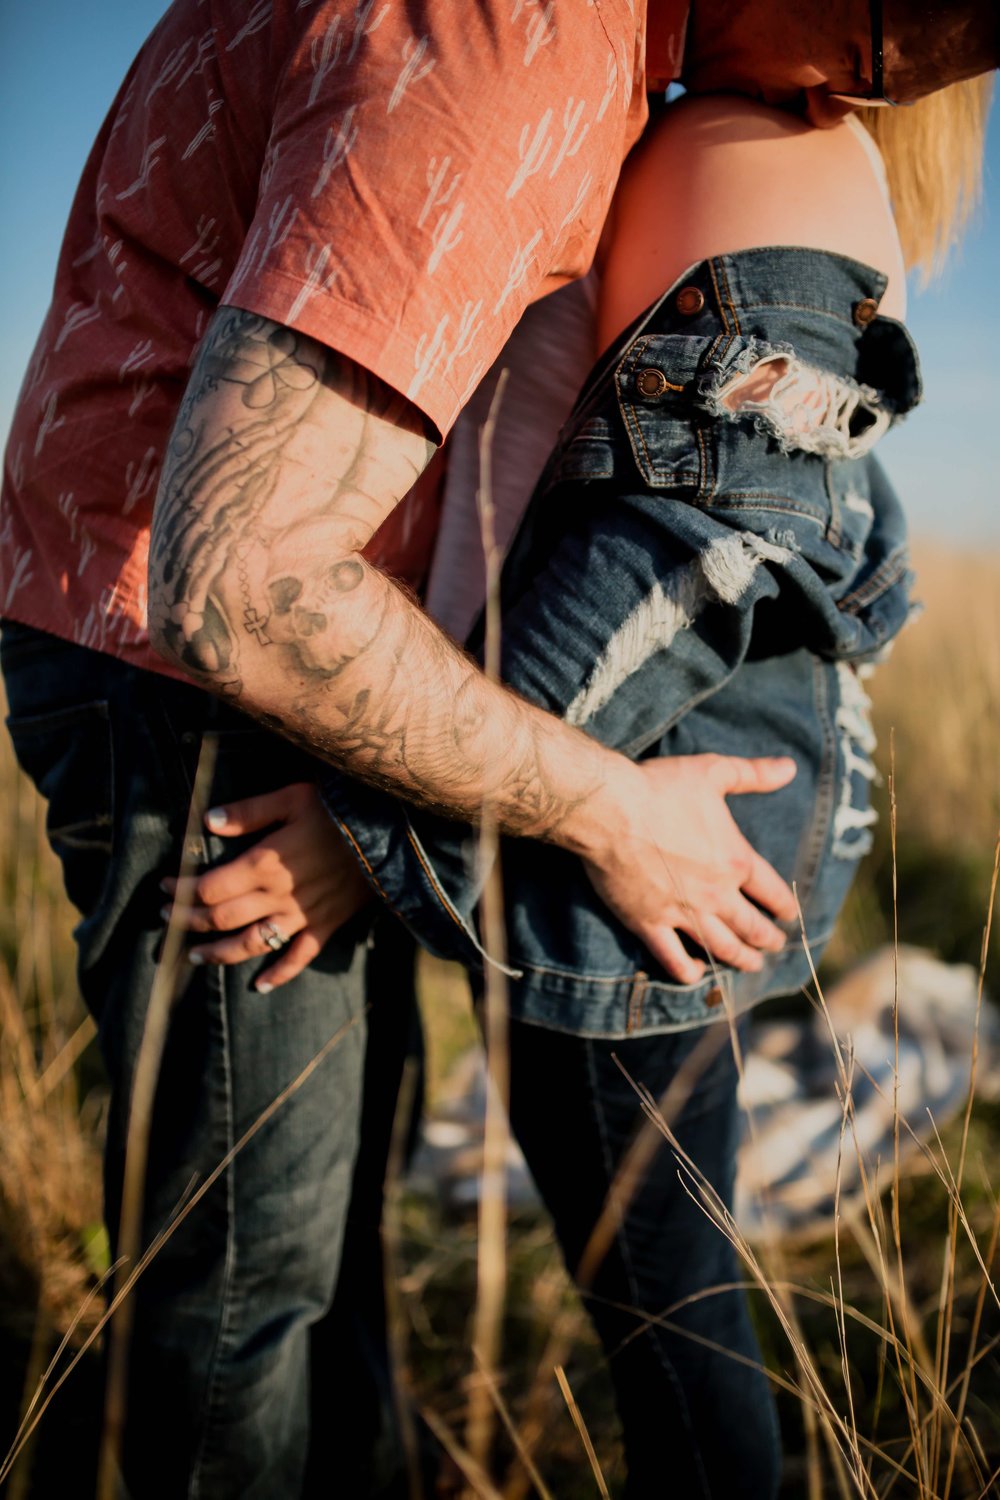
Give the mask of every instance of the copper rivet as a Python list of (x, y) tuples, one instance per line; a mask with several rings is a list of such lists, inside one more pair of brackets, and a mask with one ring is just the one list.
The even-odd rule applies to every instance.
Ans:
[(686, 316), (692, 316), (702, 311), (705, 305), (705, 296), (698, 287), (691, 285), (683, 288), (678, 292), (675, 301), (676, 308), (679, 313)]
[(668, 382), (662, 371), (654, 367), (650, 367), (640, 371), (636, 378), (636, 385), (642, 396), (653, 397), (661, 395), (668, 389)]
[(714, 1008), (719, 1006), (723, 1001), (723, 993), (720, 987), (716, 986), (711, 989), (705, 997), (705, 1002), (706, 1006)]
[(863, 328), (867, 327), (875, 318), (878, 313), (878, 303), (876, 299), (868, 297), (861, 300), (854, 305), (853, 318), (856, 325)]

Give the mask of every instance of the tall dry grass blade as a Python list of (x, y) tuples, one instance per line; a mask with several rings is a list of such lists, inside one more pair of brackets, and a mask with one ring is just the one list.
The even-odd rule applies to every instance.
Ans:
[[(509, 1013), (506, 977), (501, 966), (505, 962), (506, 942), (497, 812), (487, 792), (480, 812), (479, 855), (486, 877), (480, 904), (484, 943), (494, 962), (484, 966), (483, 1021), (487, 1076), (482, 1178), (479, 1205), (476, 1302), (473, 1319), (472, 1348), (477, 1368), (471, 1371), (466, 1443), (474, 1463), (487, 1470), (495, 1423), (495, 1408), (489, 1392), (500, 1357), (507, 1278), (506, 1238), (507, 1220), (506, 1166), (509, 1153)], [(486, 570), (484, 671), (491, 682), (500, 681), (500, 556), (496, 536), (492, 481), (493, 441), (508, 377), (505, 370), (500, 376), (479, 441), (480, 482), (477, 499)], [(493, 778), (487, 774), (483, 782), (488, 788)]]
[[(890, 1220), (896, 1257), (897, 1284), (902, 1297), (906, 1285), (899, 1204), (901, 1179), (900, 1162), (899, 1059), (899, 959), (898, 832), (898, 810), (896, 788), (895, 726), (890, 731), (890, 763), (888, 780), (890, 821), (893, 976), (892, 1018), (894, 1049), (893, 1078), (893, 1176), (890, 1192)], [(910, 1359), (908, 1365), (911, 1381), (909, 1395), (905, 1403), (914, 1446), (914, 1459), (921, 1482), (925, 1482), (927, 1457), (921, 1445), (911, 1332), (912, 1327), (911, 1316), (902, 1317), (902, 1332)], [(938, 1390), (941, 1385), (940, 1373), (936, 1373), (934, 1384)]]
[[(618, 1350), (641, 1334), (646, 1325), (663, 1326), (717, 1352), (723, 1353), (736, 1362), (766, 1375), (779, 1388), (793, 1395), (799, 1394), (799, 1387), (792, 1381), (744, 1355), (740, 1354), (713, 1340), (683, 1329), (681, 1325), (669, 1321), (672, 1314), (708, 1296), (736, 1289), (757, 1290), (760, 1284), (755, 1277), (750, 1279), (719, 1283), (686, 1296), (660, 1313), (644, 1315), (644, 1324), (620, 1342)], [(780, 1289), (826, 1308), (836, 1315), (838, 1308), (838, 1299), (835, 1293), (794, 1281)], [(884, 1344), (891, 1344), (894, 1338), (883, 1325), (849, 1304), (844, 1303), (845, 1316), (873, 1335)], [(1000, 1332), (975, 1355), (974, 1364), (986, 1357), (984, 1352), (1000, 1345)], [(927, 1373), (917, 1365), (917, 1376), (929, 1396), (934, 1394)], [(635, 1311), (630, 1305), (603, 1298), (605, 1305), (622, 1312)], [(956, 1376), (950, 1391), (941, 1393), (943, 1399), (960, 1385), (961, 1376)], [(873, 1443), (859, 1434), (859, 1441), (871, 1449)], [(703, 1211), (705, 1202), (695, 1199)]]
[[(949, 1255), (949, 1283), (954, 1284), (954, 1257), (957, 1246), (958, 1215), (967, 1154), (978, 1064), (980, 1026), (990, 940), (1000, 872), (1000, 833), (998, 833), (995, 848), (987, 914), (982, 939), (977, 989), (977, 998), (970, 1063), (970, 1077), (964, 1113), (958, 1165), (955, 1175), (956, 1213), (949, 1225), (950, 1250)], [(958, 1427), (956, 1427), (950, 1444), (943, 1493), (944, 1500), (948, 1500), (954, 1470)], [(953, 1306), (949, 1304), (944, 1343), (943, 1367), (946, 1373), (950, 1348)], [(996, 1220), (994, 1220), (994, 1232), (987, 1264), (991, 1264), (996, 1244)], [(988, 1276), (984, 1272), (984, 1280), (980, 1287), (979, 1299), (984, 1298)], [(962, 1409), (964, 1414), (965, 1399), (963, 1394)]]
[[(18, 1431), (22, 1430), (29, 1417), (38, 1383), (42, 1377), (46, 1351), (51, 1331), (41, 1300), (37, 1307), (24, 1383)], [(31, 1474), (33, 1444), (28, 1444), (25, 1453), (25, 1460), (11, 1480), (8, 1500), (26, 1500)]]
[[(972, 1253), (986, 1279), (988, 1289), (1000, 1309), (1000, 1296), (984, 1260), (973, 1229), (960, 1198), (956, 1194), (954, 1177), (933, 1115), (928, 1109), (927, 1113), (940, 1153), (939, 1159), (920, 1138), (905, 1116), (900, 1115), (900, 1123), (909, 1135), (913, 1145), (935, 1176), (954, 1205)], [(933, 1370), (935, 1361), (914, 1315), (913, 1339), (920, 1358), (917, 1362), (918, 1370), (922, 1362), (927, 1370)], [(858, 1065), (877, 1095), (884, 1100), (886, 1096), (878, 1082), (868, 1070)], [(912, 1308), (905, 1286), (898, 1292), (903, 1312)], [(866, 1204), (873, 1226), (877, 1209), (874, 1201), (870, 1207)], [(862, 1186), (866, 1182), (863, 1158), (859, 1156), (859, 1165), (862, 1169)]]
[[(17, 1442), (30, 1418), (45, 1351), (38, 1343), (69, 1322), (75, 1333), (73, 1310), (82, 1296), (86, 1316), (91, 1275), (78, 1252), (80, 1233), (98, 1216), (100, 1199), (99, 1153), (77, 1126), (78, 1104), (75, 1081), (63, 1066), (65, 1023), (48, 1001), (33, 1010), (29, 997), (16, 994), (6, 962), (0, 961), (0, 1238), (5, 1258), (22, 1267), (36, 1288), (25, 1395), (13, 1440)], [(47, 923), (47, 910), (40, 891), (25, 930), (15, 935), (28, 946), (57, 948)], [(30, 1308), (23, 1304), (18, 1309), (18, 1323)], [(13, 1481), (15, 1489), (25, 1482), (18, 1474)], [(63, 1068), (63, 1080), (57, 1082), (55, 1072)]]
[[(983, 1443), (970, 1418), (966, 1419), (966, 1424), (970, 1438), (975, 1447), (983, 1473), (988, 1469), (989, 1461)], [(979, 1483), (983, 1477), (980, 1473)]]
[(71, 1072), (87, 1047), (97, 1034), (96, 1024), (89, 1012), (79, 1023), (69, 1038), (64, 1042), (25, 1095), (25, 1104), (36, 1108)]
[(407, 1339), (405, 1311), (400, 1293), (402, 1279), (398, 1211), (400, 1186), (404, 1172), (408, 1131), (418, 1084), (418, 1062), (410, 1056), (405, 1063), (394, 1116), (384, 1192), (383, 1228), (382, 1232), (387, 1332), (390, 1355), (390, 1375), (394, 1407), (407, 1468), (410, 1500), (423, 1500), (424, 1495), (419, 1448), (409, 1393), (402, 1387), (402, 1375), (406, 1368)]
[[(845, 1461), (844, 1446), (850, 1450), (847, 1428), (827, 1392), (806, 1346), (786, 1310), (784, 1298), (777, 1296), (751, 1247), (716, 1190), (685, 1150), (668, 1125), (662, 1120), (659, 1127), (669, 1141), (690, 1185), (689, 1196), (728, 1238), (759, 1286), (765, 1292), (807, 1382), (823, 1424), (840, 1456), (839, 1462)], [(636, 1092), (647, 1118), (657, 1119), (656, 1102), (645, 1088), (633, 1080), (619, 1058), (617, 1065)], [(859, 1473), (848, 1465), (850, 1476), (861, 1495), (876, 1495), (865, 1470)]]
[[(118, 1248), (125, 1265), (134, 1266), (140, 1254), (146, 1178), (155, 1095), (172, 1012), (179, 994), (185, 931), (171, 914), (156, 967), (134, 1074), (127, 1126)], [(128, 1358), (133, 1308), (125, 1297), (109, 1326), (104, 1421), (98, 1461), (97, 1500), (113, 1500), (116, 1494), (127, 1397)], [(202, 742), (186, 824), (179, 875), (182, 879), (193, 872), (202, 842), (201, 834), (215, 763), (215, 740), (206, 735)]]
[(537, 1500), (554, 1500), (523, 1440), (503, 1395), (492, 1376), (480, 1366), (479, 1373), (485, 1383), (503, 1425), (528, 1478), (537, 1493)]
[[(58, 1380), (38, 1404), (29, 1427), (19, 1435), (0, 1465), (0, 1486), (4, 1483), (11, 1469), (56, 1395), (130, 1294), (143, 1273), (197, 1205), (214, 1186), (258, 1132), (300, 1089), (330, 1054), (361, 1020), (357, 1015), (340, 1026), (305, 1065), (300, 1072), (266, 1107), (190, 1196), (172, 1219), (155, 1237), (113, 1296), (106, 1310), (77, 1350)], [(111, 1267), (109, 1276), (114, 1277), (125, 1264), (122, 1258)]]
[[(547, 1374), (558, 1364), (564, 1364), (569, 1357), (578, 1332), (578, 1316), (575, 1310), (564, 1309), (553, 1321), (550, 1334), (542, 1353), (536, 1364), (519, 1429), (520, 1449), (532, 1458), (537, 1452), (545, 1436), (552, 1405), (551, 1385)], [(526, 1470), (519, 1466), (516, 1473), (508, 1476), (505, 1483), (504, 1500), (525, 1500), (529, 1482)]]
[(796, 1394), (800, 1396), (800, 1409), (802, 1413), (804, 1435), (806, 1440), (806, 1460), (807, 1500), (823, 1500), (824, 1484), (820, 1455), (819, 1440), (819, 1421), (813, 1406), (808, 1400), (802, 1399), (800, 1389), (796, 1387)]
[(1000, 1485), (1000, 1466), (997, 1466), (992, 1472), (983, 1487), (978, 1493), (974, 1500), (995, 1500), (998, 1493), (998, 1485)]
[[(918, 1365), (914, 1355), (914, 1343), (929, 1369), (931, 1362), (908, 1292), (900, 1258), (895, 1278), (891, 1275), (884, 1251), (884, 1235), (879, 1232), (884, 1219), (877, 1199), (871, 1192), (868, 1167), (855, 1129), (855, 1151), (871, 1234), (870, 1243), (860, 1224), (854, 1226), (855, 1237), (866, 1253), (883, 1291), (890, 1324), (891, 1346), (895, 1355), (899, 1390), (902, 1396), (912, 1443), (917, 1443), (921, 1432), (915, 1383)], [(854, 1127), (853, 1095), (849, 1087), (844, 1053), (818, 977), (810, 947), (804, 939), (804, 948), (817, 996), (817, 1003), (830, 1037), (844, 1097), (850, 1102), (852, 1123)], [(894, 1080), (893, 1127), (896, 1134), (900, 1120), (898, 1101), (898, 942), (894, 947), (894, 1018), (897, 1024), (897, 1052)], [(902, 1344), (896, 1335), (897, 1316), (903, 1331)], [(898, 1170), (893, 1177), (894, 1191), (898, 1195)], [(875, 1247), (875, 1256), (867, 1252), (869, 1244)], [(890, 773), (890, 798), (892, 794), (892, 777)]]
[[(834, 1197), (834, 1255), (836, 1278), (835, 1302), (836, 1306), (838, 1338), (840, 1348), (842, 1376), (848, 1405), (848, 1419), (852, 1446), (856, 1465), (860, 1470), (864, 1465), (858, 1441), (858, 1429), (848, 1351), (846, 1320), (845, 1316), (840, 1232), (841, 1226), (841, 1200), (844, 1139), (851, 1114), (854, 1066), (853, 1047), (848, 1056), (848, 1092), (841, 1096), (841, 1123), (838, 1143)], [(831, 1279), (831, 1289), (835, 1285)]]
[[(603, 1205), (573, 1274), (578, 1289), (589, 1290), (641, 1182), (663, 1137), (654, 1123), (648, 1120), (637, 1131), (620, 1164), (609, 1187)], [(577, 1330), (576, 1313), (567, 1311), (554, 1320), (549, 1338), (535, 1366), (521, 1427), (521, 1440), (526, 1452), (533, 1455), (545, 1431), (545, 1415), (549, 1408), (549, 1371), (567, 1361)], [(678, 1116), (702, 1074), (728, 1039), (723, 1027), (707, 1028), (656, 1106), (662, 1118), (671, 1121)], [(507, 1480), (506, 1500), (523, 1500), (527, 1488), (521, 1472)], [(630, 1309), (638, 1319), (647, 1316), (637, 1308)], [(622, 1341), (623, 1348), (632, 1334)], [(641, 1334), (644, 1323), (635, 1332)]]
[[(44, 1371), (36, 1378), (30, 1398), (25, 1404), (18, 1428), (14, 1435), (9, 1450), (0, 1463), (0, 1483), (3, 1483), (23, 1449), (21, 1442), (23, 1434), (26, 1442), (31, 1435), (26, 1429), (44, 1395), (46, 1387), (67, 1348), (71, 1345), (75, 1331), (85, 1316), (90, 1305), (101, 1293), (118, 1268), (117, 1262), (99, 1280), (89, 1291), (71, 1321)], [(37, 1424), (33, 1423), (32, 1432)]]
[[(896, 1306), (903, 1307), (900, 1322), (905, 1320), (908, 1297), (895, 1286), (881, 1246), (876, 1236), (858, 1221), (852, 1226), (855, 1240), (865, 1257), (882, 1292), (887, 1328), (849, 1308), (848, 1315), (876, 1334), (887, 1358), (894, 1355), (898, 1377), (897, 1386), (904, 1402), (910, 1434), (903, 1462), (913, 1453), (916, 1440), (924, 1442), (931, 1419), (937, 1411), (949, 1424), (954, 1420), (944, 1392), (936, 1385), (933, 1359), (925, 1341), (915, 1341), (916, 1351), (913, 1357), (904, 1341), (896, 1332)], [(925, 1399), (926, 1409), (921, 1417), (920, 1401), (910, 1417), (909, 1399), (910, 1382), (903, 1378), (905, 1368), (919, 1384), (920, 1392)], [(872, 1446), (877, 1447), (874, 1427), (870, 1439)], [(880, 1379), (883, 1362), (880, 1358)], [(891, 1493), (892, 1485), (884, 1493)]]
[(447, 1425), (434, 1410), (422, 1405), (419, 1410), (430, 1431), (470, 1485), (474, 1496), (481, 1500), (504, 1500), (493, 1484), (486, 1472), (458, 1441)]
[[(882, 1411), (889, 1355), (885, 1342), (879, 1342), (877, 1354), (877, 1377), (872, 1413), (872, 1437), (876, 1439)], [(876, 1164), (873, 1181), (874, 1212), (871, 1217), (871, 1236), (879, 1255), (885, 1239), (885, 1219), (879, 1182), (879, 1171), (881, 1164), (880, 1159)], [(891, 1316), (889, 1292), (885, 1284), (881, 1283), (882, 1316), (881, 1321), (884, 1325)]]
[(987, 1287), (1000, 1309), (1000, 1296), (989, 1269), (980, 1249), (975, 1233), (957, 1189), (956, 1182), (947, 1160), (937, 1124), (931, 1111), (928, 1108), (926, 1112), (936, 1139), (941, 1151), (944, 1164), (944, 1177), (950, 1202), (964, 1231), (971, 1250), (985, 1278)]
[[(971, 1472), (975, 1473), (976, 1483), (981, 1485), (988, 1466), (988, 1461), (977, 1438), (970, 1435), (970, 1452), (972, 1440), (976, 1442), (979, 1452), (970, 1457)], [(973, 1368), (979, 1364), (1000, 1346), (1000, 1332), (989, 1339), (968, 1361), (968, 1368)], [(960, 1387), (965, 1376), (964, 1368), (942, 1394), (945, 1401)], [(910, 1457), (911, 1447), (907, 1447), (902, 1456), (903, 1464)], [(893, 1492), (895, 1484), (895, 1479), (885, 1490), (886, 1498)], [(925, 1424), (931, 1419), (929, 1411), (923, 1419)]]
[[(842, 1155), (843, 1132), (850, 1118), (860, 1177), (869, 1214), (875, 1213), (868, 1185), (868, 1174), (855, 1125), (853, 1083), (854, 1054), (852, 1047), (850, 1069), (839, 1037), (836, 1030), (816, 968), (797, 889), (793, 886), (802, 943), (816, 995), (815, 1001), (806, 989), (807, 997), (824, 1019), (838, 1073), (843, 1114), (842, 1119), (841, 1144), (838, 1148), (838, 1197), (835, 1203), (835, 1225), (839, 1231), (839, 1185)], [(807, 1449), (810, 1500), (819, 1500), (822, 1490), (819, 1468), (817, 1417), (807, 1402), (802, 1406)], [(833, 1463), (836, 1481), (841, 1492), (845, 1482), (839, 1452), (831, 1447), (831, 1434), (824, 1429), (824, 1435)], [(858, 1435), (855, 1423), (853, 1430), (856, 1461), (871, 1482), (869, 1470), (865, 1470), (857, 1445)], [(835, 1245), (835, 1259), (840, 1273), (839, 1237)], [(796, 1316), (795, 1327), (802, 1343), (801, 1327)], [(843, 1325), (844, 1305), (841, 1301), (840, 1321)], [(847, 1373), (845, 1348), (845, 1378)], [(790, 1311), (794, 1311), (794, 1304), (790, 1304)]]
[[(636, 1133), (624, 1156), (606, 1195), (601, 1213), (590, 1234), (574, 1275), (577, 1285), (582, 1288), (590, 1287), (660, 1146), (662, 1135), (654, 1123), (648, 1120)], [(669, 1123), (678, 1117), (691, 1095), (699, 1079), (730, 1038), (722, 1027), (706, 1027), (702, 1036), (657, 1103), (658, 1114)]]
[(565, 1401), (584, 1448), (602, 1500), (610, 1500), (610, 1495), (587, 1427), (571, 1389), (563, 1367), (560, 1365), (555, 1367), (555, 1374)]
[[(987, 1276), (981, 1275), (969, 1333), (966, 1360), (962, 1371), (958, 1400), (954, 1414), (955, 1426), (949, 1448), (948, 1461), (942, 1493), (942, 1500), (949, 1500), (956, 1463), (958, 1441), (965, 1415), (975, 1357), (986, 1299)], [(1000, 1196), (995, 1204), (991, 1236), (986, 1258), (987, 1266), (992, 1265), (1000, 1238)]]

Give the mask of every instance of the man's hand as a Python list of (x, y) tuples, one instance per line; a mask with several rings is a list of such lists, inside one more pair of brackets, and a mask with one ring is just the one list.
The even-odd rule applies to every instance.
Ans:
[(757, 971), (762, 965), (761, 951), (778, 951), (785, 945), (785, 936), (753, 902), (785, 921), (795, 920), (796, 904), (792, 891), (771, 866), (758, 856), (740, 832), (724, 800), (726, 795), (771, 792), (787, 784), (796, 774), (793, 760), (752, 760), (706, 755), (643, 762), (634, 769), (638, 779), (628, 814), (599, 853), (585, 860), (588, 875), (599, 895), (629, 929), (634, 932), (673, 978), (682, 983), (696, 983), (704, 974), (706, 964), (687, 953), (679, 935), (686, 934), (715, 959), (740, 970)]

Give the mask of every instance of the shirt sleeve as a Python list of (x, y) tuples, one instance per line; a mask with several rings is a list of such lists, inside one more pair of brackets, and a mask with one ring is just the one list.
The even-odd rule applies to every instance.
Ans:
[(291, 10), (255, 215), (222, 300), (294, 327), (353, 359), (409, 397), (444, 434), (530, 300), (587, 270), (625, 150), (636, 130), (631, 71), (609, 38), (608, 0), (569, 10), (488, 0), (459, 8), (453, 0), (422, 0), (405, 6), (369, 0), (359, 5), (309, 6)]

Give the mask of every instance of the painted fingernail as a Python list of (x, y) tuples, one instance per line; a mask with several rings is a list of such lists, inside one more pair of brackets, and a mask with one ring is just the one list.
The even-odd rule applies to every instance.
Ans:
[(204, 965), (206, 961), (205, 957), (199, 950), (193, 950), (188, 953), (188, 961), (191, 965), (198, 966)]
[(274, 985), (263, 980), (261, 980), (256, 983), (255, 988), (257, 993), (264, 995), (271, 993), (274, 989)]
[(227, 822), (227, 816), (225, 810), (221, 808), (212, 808), (205, 815), (205, 822), (210, 829), (218, 830), (225, 826)]
[(164, 878), (159, 884), (159, 889), (166, 894), (172, 894), (173, 881), (169, 878)]
[(171, 906), (163, 906), (160, 911), (160, 917), (162, 921), (169, 922), (171, 915)]

